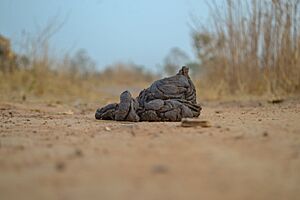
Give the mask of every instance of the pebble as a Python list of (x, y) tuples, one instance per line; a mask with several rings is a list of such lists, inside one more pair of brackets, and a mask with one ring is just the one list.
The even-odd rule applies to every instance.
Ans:
[(55, 167), (57, 171), (61, 171), (65, 170), (66, 167), (64, 162), (57, 162), (55, 166)]
[(79, 149), (75, 149), (75, 155), (79, 157), (83, 156), (83, 154), (81, 150)]
[(210, 125), (209, 121), (195, 119), (187, 118), (183, 118), (181, 122), (181, 126), (184, 127), (193, 127), (200, 126), (205, 128), (210, 127), (211, 127), (211, 123)]
[(262, 136), (264, 137), (268, 137), (269, 133), (268, 135), (268, 132), (264, 131), (266, 132), (263, 132)]
[(164, 174), (168, 172), (169, 170), (167, 166), (163, 165), (154, 165), (151, 170), (152, 173), (159, 174)]

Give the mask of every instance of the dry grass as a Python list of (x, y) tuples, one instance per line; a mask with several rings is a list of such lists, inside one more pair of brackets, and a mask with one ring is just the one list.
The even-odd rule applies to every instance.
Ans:
[(278, 96), (299, 93), (300, 89), (300, 7), (300, 0), (247, 0), (243, 1), (239, 0), (228, 0), (226, 1), (209, 3), (211, 10), (211, 23), (203, 24), (195, 29), (193, 36), (194, 46), (204, 72), (199, 76), (197, 81), (202, 94), (207, 97), (218, 98), (230, 95), (232, 96), (251, 95), (273, 95)]
[[(93, 101), (105, 103), (111, 100), (117, 100), (121, 91), (128, 89), (143, 88), (153, 81), (154, 77), (151, 73), (145, 71), (140, 67), (132, 63), (119, 63), (111, 66), (103, 72), (96, 70), (96, 65), (92, 58), (90, 58), (86, 51), (81, 49), (71, 56), (67, 51), (63, 56), (56, 57), (53, 53), (55, 52), (50, 43), (52, 37), (63, 25), (63, 23), (57, 23), (55, 18), (47, 26), (33, 34), (25, 33), (24, 37), (20, 43), (20, 50), (17, 56), (11, 49), (9, 40), (1, 36), (0, 67), (0, 99), (5, 100), (10, 100), (21, 101), (26, 100), (39, 101)], [(133, 94), (137, 94), (134, 89)], [(15, 55), (14, 57), (7, 55)]]
[[(229, 97), (260, 96), (281, 96), (295, 94), (299, 94), (300, 88), (300, 0), (234, 0), (225, 0), (223, 1), (215, 1), (208, 4), (211, 9), (211, 22), (202, 24), (194, 30), (193, 35), (194, 46), (200, 62), (200, 69), (193, 79), (198, 89), (198, 94), (201, 98), (214, 99), (223, 99)], [(52, 36), (63, 24), (50, 23), (47, 27), (43, 29), (37, 34), (25, 37), (23, 44), (23, 55), (17, 55), (16, 61), (3, 63), (3, 58), (0, 67), (0, 99), (14, 99), (19, 100), (27, 98), (68, 100), (81, 99), (89, 101), (101, 101), (106, 102), (112, 99), (116, 100), (122, 90), (130, 89), (135, 96), (142, 89), (148, 86), (157, 76), (143, 71), (140, 67), (133, 64), (117, 63), (102, 72), (96, 71), (94, 62), (84, 51), (80, 51), (76, 54), (71, 56), (66, 53), (64, 57), (56, 57), (52, 55), (53, 49), (50, 48), (49, 41)], [(6, 55), (13, 55), (7, 51)]]
[(101, 73), (99, 72), (90, 72), (83, 75), (74, 75), (69, 71), (63, 70), (65, 71), (53, 70), (42, 67), (26, 69), (20, 69), (8, 74), (0, 73), (0, 81), (1, 99), (4, 100), (27, 100), (25, 99), (48, 101), (74, 101), (78, 100), (87, 101), (94, 101), (106, 103), (108, 101), (117, 99), (121, 91), (128, 89), (133, 89), (133, 93), (137, 95), (136, 90), (144, 88), (154, 79), (152, 75), (137, 71), (127, 67), (128, 68), (117, 66), (119, 67), (113, 67)]

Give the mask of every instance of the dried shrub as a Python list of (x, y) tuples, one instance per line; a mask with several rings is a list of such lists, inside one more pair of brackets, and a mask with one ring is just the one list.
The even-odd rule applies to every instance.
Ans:
[(227, 95), (263, 95), (267, 94), (274, 95), (282, 95), (299, 93), (300, 89), (300, 35), (299, 31), (300, 25), (300, 0), (275, 0), (271, 1), (267, 0), (229, 0), (225, 1), (215, 1), (208, 3), (211, 10), (211, 23), (202, 24), (193, 30), (193, 36), (194, 48), (201, 63), (200, 67), (205, 69), (198, 81), (201, 87), (213, 96), (217, 98)]

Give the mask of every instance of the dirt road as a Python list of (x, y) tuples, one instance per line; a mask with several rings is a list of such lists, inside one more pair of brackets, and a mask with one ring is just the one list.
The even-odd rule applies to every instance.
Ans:
[(133, 123), (102, 121), (95, 121), (94, 112), (99, 105), (87, 104), (67, 105), (59, 103), (16, 103), (0, 102), (0, 200), (19, 199), (37, 200), (44, 199), (129, 199), (141, 199), (146, 200), (160, 199), (164, 200), (189, 199), (244, 199), (299, 199), (300, 193), (300, 100), (285, 100), (279, 104), (269, 104), (263, 101), (259, 102), (234, 102), (204, 103), (201, 118), (209, 121), (213, 127), (205, 128), (182, 128), (179, 123)]

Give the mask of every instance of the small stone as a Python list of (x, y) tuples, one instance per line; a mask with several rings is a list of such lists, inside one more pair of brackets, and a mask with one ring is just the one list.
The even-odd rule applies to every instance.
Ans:
[(184, 127), (193, 127), (200, 126), (205, 128), (210, 127), (211, 127), (211, 125), (208, 121), (196, 119), (187, 118), (183, 118), (181, 122), (181, 126)]
[(167, 166), (163, 165), (156, 165), (152, 167), (151, 172), (157, 174), (164, 174), (168, 172), (169, 170)]
[(276, 98), (274, 99), (268, 100), (268, 103), (273, 104), (278, 104), (283, 102), (285, 100), (280, 98)]
[(111, 128), (109, 127), (105, 127), (106, 132), (107, 131), (111, 131)]
[(83, 156), (83, 154), (81, 150), (79, 149), (75, 149), (75, 155), (79, 157)]
[(244, 135), (238, 135), (234, 137), (235, 140), (239, 140), (244, 138)]
[(65, 170), (66, 167), (64, 162), (57, 162), (55, 166), (55, 167), (57, 171), (61, 171)]
[(24, 93), (22, 96), (22, 101), (26, 101), (26, 95)]
[(263, 132), (262, 136), (264, 137), (268, 137), (269, 133), (268, 135), (268, 132), (264, 131), (266, 132)]

